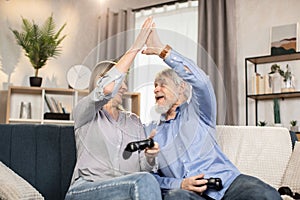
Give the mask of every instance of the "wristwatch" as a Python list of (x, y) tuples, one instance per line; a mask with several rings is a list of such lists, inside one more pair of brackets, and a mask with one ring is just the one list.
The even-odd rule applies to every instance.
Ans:
[(168, 45), (166, 45), (164, 49), (163, 49), (159, 55), (160, 58), (165, 59), (166, 56), (171, 49), (172, 48)]

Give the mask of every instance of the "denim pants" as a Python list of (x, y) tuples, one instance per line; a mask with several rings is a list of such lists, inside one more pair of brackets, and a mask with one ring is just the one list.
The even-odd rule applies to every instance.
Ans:
[(161, 200), (161, 196), (160, 187), (154, 176), (149, 173), (145, 172), (139, 172), (131, 174), (103, 181), (97, 181), (93, 182), (82, 179), (77, 180), (69, 189), (66, 196), (65, 200), (102, 200)]
[(240, 174), (234, 181), (228, 189), (225, 194), (223, 198), (225, 200), (280, 200), (282, 199), (279, 193), (276, 189), (265, 183), (259, 179), (251, 176)]
[[(256, 178), (251, 176), (241, 174), (236, 178), (227, 190), (223, 196), (222, 200), (281, 200), (280, 194), (276, 189)], [(163, 197), (164, 200), (183, 200), (181, 199), (188, 200), (210, 200), (212, 199), (206, 196), (201, 196), (197, 193), (185, 190), (179, 189), (170, 190), (162, 191)]]

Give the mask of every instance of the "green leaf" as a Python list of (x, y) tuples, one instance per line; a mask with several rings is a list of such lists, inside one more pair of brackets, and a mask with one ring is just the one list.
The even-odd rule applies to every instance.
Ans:
[(66, 23), (58, 29), (56, 33), (55, 28), (56, 26), (53, 17), (52, 13), (51, 16), (47, 18), (41, 27), (33, 21), (29, 21), (28, 19), (22, 17), (22, 28), (20, 31), (12, 29), (11, 30), (15, 37), (18, 45), (22, 47), (25, 52), (25, 54), (29, 59), (32, 65), (36, 70), (36, 77), (37, 75), (38, 69), (42, 68), (46, 63), (49, 58), (54, 58), (60, 55), (62, 49), (60, 45), (66, 36), (66, 34), (60, 37), (62, 30), (66, 27)]

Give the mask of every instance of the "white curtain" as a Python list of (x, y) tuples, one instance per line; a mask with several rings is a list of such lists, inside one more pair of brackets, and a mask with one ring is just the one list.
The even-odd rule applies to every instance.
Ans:
[[(155, 8), (148, 10), (142, 10), (135, 13), (135, 28), (139, 30), (143, 22), (148, 16), (153, 16), (156, 26), (162, 42), (171, 46), (179, 52), (188, 57), (196, 62), (197, 60), (198, 15), (198, 1), (189, 1), (182, 3), (177, 3), (173, 5), (167, 5), (163, 7)], [(154, 110), (154, 92), (153, 94), (154, 86), (153, 82), (157, 72), (168, 66), (157, 56), (148, 56), (139, 54), (135, 60), (134, 67), (129, 74), (129, 87), (130, 91), (139, 92), (141, 93), (140, 112), (140, 116), (143, 123), (149, 122), (153, 120), (158, 119), (159, 115)]]
[(135, 33), (132, 31), (134, 27), (134, 16), (133, 12), (129, 9), (125, 10), (120, 10), (117, 12), (112, 11), (109, 9), (106, 10), (108, 11), (103, 13), (98, 19), (98, 40), (97, 45), (84, 60), (83, 64), (87, 66), (92, 70), (97, 63), (101, 61), (109, 60), (113, 60), (122, 56), (129, 48), (132, 45)]

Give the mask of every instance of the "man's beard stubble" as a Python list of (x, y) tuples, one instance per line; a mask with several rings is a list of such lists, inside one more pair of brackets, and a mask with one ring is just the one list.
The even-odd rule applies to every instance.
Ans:
[(176, 99), (175, 101), (175, 99), (172, 101), (167, 101), (165, 105), (158, 105), (156, 102), (155, 107), (155, 111), (160, 114), (164, 114), (168, 112), (176, 102), (178, 100)]
[(169, 105), (167, 105), (161, 106), (157, 104), (155, 104), (155, 111), (160, 114), (164, 114), (168, 112), (167, 111), (172, 107)]

